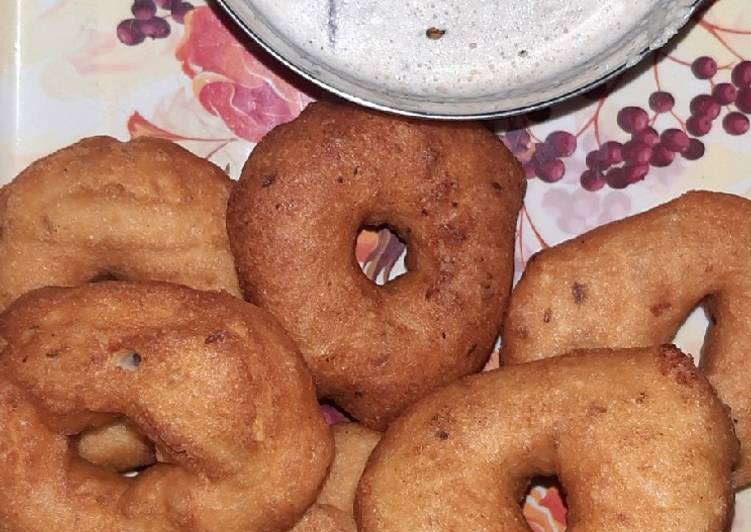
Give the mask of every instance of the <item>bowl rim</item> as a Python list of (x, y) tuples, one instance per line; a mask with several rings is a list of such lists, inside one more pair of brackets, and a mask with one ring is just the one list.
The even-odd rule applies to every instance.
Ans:
[[(614, 67), (607, 70), (603, 75), (580, 86), (555, 96), (510, 109), (497, 109), (475, 113), (422, 111), (413, 109), (407, 109), (354, 94), (320, 78), (281, 54), (255, 32), (233, 7), (233, 2), (243, 0), (216, 0), (228, 16), (265, 51), (282, 64), (306, 80), (331, 93), (351, 102), (373, 109), (409, 117), (445, 120), (485, 120), (512, 117), (540, 110), (552, 106), (589, 91), (607, 82), (640, 63), (646, 56), (664, 46), (684, 28), (690, 19), (707, 0), (693, 0), (692, 4), (686, 6), (684, 15), (678, 24), (669, 28), (672, 32), (667, 39), (662, 38), (646, 46)], [(444, 107), (451, 104), (435, 104)], [(504, 100), (488, 100), (499, 102)]]

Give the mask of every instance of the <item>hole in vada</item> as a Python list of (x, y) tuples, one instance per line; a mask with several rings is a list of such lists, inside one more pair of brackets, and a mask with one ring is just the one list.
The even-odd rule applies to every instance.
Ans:
[(353, 420), (332, 401), (325, 399), (321, 399), (319, 402), (321, 412), (328, 425), (334, 425), (341, 422), (348, 422)]
[(557, 477), (538, 476), (531, 479), (529, 487), (523, 500), (523, 514), (532, 530), (548, 530), (553, 520), (561, 529), (565, 529), (567, 508), (563, 489)]
[(355, 257), (362, 271), (369, 280), (378, 285), (385, 285), (408, 271), (405, 260), (407, 248), (406, 244), (393, 229), (385, 225), (379, 226), (363, 226), (358, 234), (355, 247)]
[(701, 362), (701, 357), (705, 347), (707, 338), (715, 321), (711, 298), (707, 298), (692, 310), (681, 325), (672, 342), (685, 353), (691, 354), (696, 365), (699, 366)]
[(124, 477), (130, 478), (134, 478), (138, 476), (147, 470), (151, 468), (154, 464), (145, 465), (137, 467), (120, 472), (120, 474)]
[(90, 283), (94, 283), (110, 281), (114, 281), (121, 280), (114, 274), (111, 272), (105, 271), (99, 273), (89, 280)]

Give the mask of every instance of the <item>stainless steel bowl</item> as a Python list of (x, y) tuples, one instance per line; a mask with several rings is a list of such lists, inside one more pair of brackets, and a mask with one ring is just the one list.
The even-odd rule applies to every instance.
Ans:
[[(548, 106), (589, 90), (636, 64), (648, 53), (662, 46), (682, 28), (704, 0), (656, 0), (656, 7), (646, 14), (631, 20), (618, 20), (624, 36), (613, 42), (603, 43), (602, 47), (576, 51), (580, 58), (573, 67), (557, 74), (552, 78), (541, 71), (539, 76), (497, 86), (490, 86), (479, 95), (455, 94), (438, 92), (417, 94), (412, 91), (386, 86), (375, 81), (358, 75), (353, 69), (343, 69), (310, 53), (273, 25), (252, 0), (218, 0), (228, 13), (252, 38), (277, 59), (308, 80), (348, 100), (370, 107), (405, 115), (444, 119), (473, 119), (496, 118), (524, 113)], [(280, 6), (293, 5), (292, 0), (278, 0)], [(379, 36), (365, 35), (369, 40)]]

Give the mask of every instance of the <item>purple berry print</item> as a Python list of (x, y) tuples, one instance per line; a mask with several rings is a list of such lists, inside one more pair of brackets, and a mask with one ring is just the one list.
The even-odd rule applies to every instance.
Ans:
[[(161, 39), (169, 36), (172, 30), (168, 18), (179, 24), (183, 24), (185, 15), (195, 7), (190, 3), (177, 0), (133, 0), (131, 10), (134, 18), (125, 20), (119, 23), (116, 30), (117, 37), (123, 43), (130, 46), (141, 44), (147, 36), (152, 39)], [(170, 12), (162, 12), (161, 16), (157, 16), (159, 9)]]
[(677, 153), (681, 153), (687, 149), (689, 144), (689, 137), (681, 130), (672, 128), (664, 131), (660, 136), (661, 144), (669, 150)]
[(636, 140), (632, 140), (624, 144), (622, 148), (622, 155), (625, 162), (636, 164), (645, 164), (650, 161), (652, 154), (652, 147), (645, 143)]
[(605, 185), (605, 181), (602, 175), (599, 171), (592, 170), (586, 170), (581, 174), (580, 181), (581, 186), (586, 190), (591, 191), (596, 191), (601, 189)]
[(691, 101), (690, 106), (691, 114), (699, 116), (707, 116), (712, 119), (716, 118), (721, 113), (721, 106), (712, 96), (705, 94), (694, 97)]
[(604, 178), (608, 186), (615, 189), (622, 189), (626, 187), (629, 183), (626, 177), (624, 170), (619, 167), (615, 167), (617, 168), (612, 168), (605, 173)]
[(553, 150), (558, 157), (569, 157), (576, 151), (577, 143), (576, 137), (570, 133), (563, 131), (555, 131), (546, 138), (545, 143), (552, 147)]
[(585, 158), (585, 162), (588, 168), (597, 170), (604, 169), (610, 165), (605, 165), (600, 156), (600, 151), (592, 151), (587, 154)]
[(747, 114), (751, 114), (751, 87), (746, 87), (738, 91), (736, 100), (735, 104), (739, 111)]
[(735, 111), (727, 114), (723, 120), (723, 127), (728, 134), (735, 136), (744, 135), (749, 129), (749, 118), (740, 112)]
[(166, 38), (170, 33), (171, 29), (169, 23), (164, 19), (160, 17), (153, 17), (151, 20), (140, 21), (139, 25), (144, 35), (151, 38)]
[(714, 89), (712, 95), (715, 101), (721, 105), (728, 105), (736, 101), (738, 90), (732, 83), (718, 83)]
[(711, 118), (703, 115), (693, 115), (687, 120), (686, 125), (688, 132), (695, 137), (700, 137), (706, 135), (711, 131), (713, 122)]
[(523, 129), (511, 130), (505, 134), (505, 142), (510, 151), (515, 154), (521, 153), (527, 151), (531, 142), (531, 138), (527, 130)]
[(565, 164), (559, 159), (553, 159), (537, 164), (537, 174), (540, 179), (546, 182), (551, 183), (558, 181), (563, 178), (565, 171)]
[(633, 184), (638, 182), (644, 180), (649, 171), (650, 166), (646, 162), (641, 164), (630, 164), (623, 167), (624, 178), (628, 184)]
[(632, 136), (632, 139), (641, 142), (650, 146), (656, 145), (659, 141), (659, 134), (655, 129), (651, 127), (647, 127)]
[(705, 146), (703, 142), (697, 139), (694, 138), (690, 139), (689, 147), (682, 153), (682, 157), (686, 159), (691, 161), (700, 159), (704, 155), (705, 151)]
[(619, 163), (623, 161), (624, 159), (622, 151), (623, 146), (619, 143), (614, 141), (609, 141), (602, 145), (599, 151), (599, 159), (606, 168)]
[(540, 142), (534, 144), (535, 149), (534, 152), (534, 159), (540, 163), (546, 162), (557, 158), (557, 154), (552, 146), (546, 143), (538, 143)]
[(660, 143), (653, 147), (652, 157), (650, 162), (652, 166), (659, 167), (666, 167), (670, 165), (673, 161), (675, 157), (675, 152), (669, 149)]
[(733, 69), (731, 75), (731, 79), (734, 85), (739, 88), (745, 88), (751, 86), (751, 61), (746, 60), (738, 63)]
[(618, 125), (627, 133), (633, 133), (638, 132), (649, 126), (649, 117), (646, 111), (639, 107), (632, 106), (621, 109), (617, 116)]
[(533, 159), (523, 163), (522, 167), (524, 172), (527, 179), (531, 179), (537, 177), (537, 165)]
[(171, 11), (173, 18), (177, 23), (182, 24), (184, 23), (184, 19), (187, 14), (190, 10), (194, 9), (193, 5), (187, 2), (175, 1), (172, 5)]
[(135, 19), (142, 21), (149, 20), (155, 16), (157, 8), (153, 0), (134, 0), (131, 10)]
[[(653, 170), (671, 166), (679, 155), (685, 162), (697, 161), (705, 156), (707, 148), (701, 139), (711, 132), (740, 136), (751, 131), (751, 61), (744, 60), (720, 68), (714, 57), (702, 56), (687, 64), (673, 57), (674, 62), (687, 65), (696, 78), (709, 81), (698, 85), (705, 87), (701, 94), (676, 98), (673, 93), (661, 87), (659, 73), (655, 65), (656, 89), (646, 95), (643, 103), (620, 108), (614, 116), (618, 126), (624, 133), (614, 133), (611, 138), (603, 138), (598, 121), (605, 100), (609, 98), (610, 90), (596, 91), (598, 104), (592, 117), (576, 134), (563, 130), (552, 131), (541, 142), (535, 130), (535, 120), (529, 114), (520, 123), (523, 128), (506, 134), (503, 141), (521, 159), (526, 175), (551, 184), (567, 178), (566, 157), (577, 157), (577, 149), (591, 141), (591, 136), (580, 136), (593, 126), (596, 145), (584, 153), (578, 152), (579, 163), (587, 164), (578, 176), (578, 183), (585, 191), (596, 192), (607, 186), (614, 189), (622, 189), (649, 178)], [(681, 116), (687, 104), (690, 111), (689, 117)], [(722, 123), (722, 130), (715, 124), (716, 120)]]
[(649, 100), (649, 105), (652, 110), (658, 113), (663, 113), (668, 112), (673, 109), (675, 102), (674, 97), (670, 93), (663, 91), (658, 91), (651, 94)]
[(695, 77), (699, 79), (710, 79), (716, 75), (718, 68), (717, 62), (712, 57), (703, 56), (696, 59), (691, 65), (691, 69)]
[(145, 36), (141, 30), (138, 19), (129, 19), (121, 22), (117, 25), (116, 33), (119, 40), (124, 44), (131, 46), (139, 44), (144, 41)]

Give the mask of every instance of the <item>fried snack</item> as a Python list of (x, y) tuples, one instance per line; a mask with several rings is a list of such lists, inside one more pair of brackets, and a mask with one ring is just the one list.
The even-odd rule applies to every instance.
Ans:
[[(443, 123), (411, 120), (344, 105), (322, 102), (311, 104), (296, 120), (273, 130), (255, 148), (230, 196), (227, 221), (230, 243), (244, 296), (275, 315), (299, 346), (313, 374), (320, 397), (331, 399), (368, 427), (379, 429), (387, 425), (404, 407), (441, 384), (480, 370), (489, 356), (497, 336), (512, 281), (514, 229), (526, 183), (520, 165), (491, 131), (476, 123)], [(407, 243), (407, 274), (379, 288), (362, 274), (352, 251), (362, 227), (388, 225)]]
[(738, 196), (712, 192), (691, 192), (651, 210), (595, 229), (574, 239), (543, 251), (533, 257), (513, 293), (504, 327), (501, 361), (505, 364), (514, 364), (561, 354), (575, 348), (628, 347), (658, 345), (672, 340), (683, 321), (693, 308), (703, 303), (712, 324), (703, 349), (700, 366), (723, 400), (732, 410), (741, 444), (741, 462), (735, 474), (736, 485), (740, 487), (751, 483), (751, 396), (748, 392), (748, 382), (751, 377), (751, 330), (749, 326), (751, 303), (751, 202)]
[(74, 448), (81, 457), (92, 464), (121, 472), (132, 470), (157, 462), (153, 444), (130, 423), (119, 419), (103, 426), (94, 428), (81, 433)]
[(592, 351), (502, 368), (457, 381), (423, 399), (392, 424), (370, 458), (358, 488), (354, 512), (361, 532), (528, 531), (520, 505), (533, 475), (557, 475), (566, 494), (568, 531), (691, 531), (720, 532), (730, 524), (733, 506), (731, 468), (738, 451), (732, 424), (715, 392), (686, 356), (671, 345), (644, 349)]
[[(229, 295), (162, 283), (128, 283), (106, 282), (71, 288), (44, 288), (21, 297), (0, 316), (0, 337), (5, 345), (0, 357), (0, 447), (0, 520), (3, 530), (25, 532), (56, 530), (96, 531), (277, 531), (289, 529), (315, 500), (333, 455), (333, 440), (317, 405), (312, 380), (293, 342), (266, 312)], [(71, 436), (112, 421), (115, 416), (128, 418), (155, 446), (160, 462), (132, 479), (92, 465), (75, 455)]]
[(223, 290), (239, 296), (239, 288), (226, 236), (225, 212), (231, 181), (219, 168), (168, 141), (142, 137), (123, 144), (110, 137), (93, 137), (81, 141), (33, 163), (0, 191), (0, 309), (24, 293), (43, 286), (71, 286), (104, 278), (169, 281), (201, 289)]
[[(302, 519), (292, 528), (290, 532), (357, 532), (353, 514), (353, 506), (356, 488), (370, 453), (380, 439), (381, 434), (356, 423), (340, 423), (332, 427), (335, 449), (335, 455), (327, 478), (314, 504), (308, 509)], [(131, 470), (139, 466), (155, 462), (153, 447), (148, 440), (133, 438), (137, 431), (129, 425), (126, 431), (122, 422), (116, 422), (90, 431), (81, 436), (78, 443), (78, 452), (91, 463), (119, 471)]]
[(351, 511), (347, 514), (338, 508), (328, 505), (323, 505), (317, 503), (310, 507), (301, 520), (292, 528), (290, 532), (357, 532), (357, 528), (352, 515)]
[(368, 458), (382, 435), (356, 423), (340, 423), (332, 427), (335, 444), (335, 457), (328, 477), (314, 505), (306, 513), (301, 521), (290, 532), (358, 532), (353, 514), (353, 507), (356, 489)]

